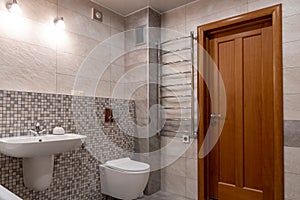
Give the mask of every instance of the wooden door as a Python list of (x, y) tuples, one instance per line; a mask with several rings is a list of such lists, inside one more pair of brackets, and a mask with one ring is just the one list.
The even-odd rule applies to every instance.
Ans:
[[(271, 19), (267, 17), (264, 19), (260, 18), (249, 22), (230, 27), (228, 26), (223, 30), (218, 31), (214, 30), (209, 33), (205, 41), (206, 45), (206, 49), (217, 67), (222, 78), (220, 81), (216, 75), (210, 72), (211, 62), (206, 70), (208, 88), (211, 93), (218, 94), (220, 89), (219, 84), (223, 81), (226, 91), (227, 111), (226, 116), (221, 116), (220, 118), (207, 120), (206, 123), (215, 121), (213, 130), (218, 131), (221, 120), (224, 120), (224, 126), (220, 137), (217, 143), (206, 159), (206, 166), (207, 178), (206, 176), (207, 199), (230, 200), (267, 200), (280, 199), (275, 190), (283, 191), (283, 179), (279, 179), (275, 176), (281, 176), (283, 172), (276, 173), (281, 168), (276, 168), (276, 163), (283, 166), (282, 154), (275, 151), (277, 148), (282, 150), (283, 146), (274, 148), (277, 145), (283, 145), (276, 140), (276, 133), (282, 133), (282, 130), (275, 130), (278, 122), (275, 116), (276, 110), (277, 98), (276, 88), (282, 84), (281, 79), (277, 80), (275, 74), (277, 73), (274, 67), (274, 27)], [(211, 114), (218, 114), (219, 107), (221, 99), (217, 99), (218, 95), (212, 95), (217, 97), (211, 99), (207, 104), (203, 103), (203, 106), (209, 106), (204, 115), (209, 118)], [(280, 156), (280, 162), (277, 160), (276, 156)], [(209, 126), (206, 124), (201, 128)]]
[[(219, 120), (225, 120), (221, 136), (218, 143), (209, 156), (211, 178), (211, 182), (210, 198), (224, 200), (241, 199), (258, 200), (262, 200), (265, 195), (272, 199), (272, 191), (267, 191), (272, 188), (273, 169), (273, 129), (273, 119), (271, 115), (273, 108), (273, 99), (272, 92), (267, 92), (273, 90), (272, 71), (272, 27), (264, 28), (218, 38), (210, 40), (210, 53), (219, 69), (225, 86), (227, 102), (227, 113), (225, 118)], [(218, 106), (218, 100), (212, 104)], [(220, 82), (215, 80), (212, 82), (217, 84)]]

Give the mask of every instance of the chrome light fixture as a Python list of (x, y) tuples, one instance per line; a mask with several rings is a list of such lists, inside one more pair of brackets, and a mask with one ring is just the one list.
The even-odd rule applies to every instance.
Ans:
[(58, 17), (54, 19), (54, 23), (57, 28), (61, 30), (64, 30), (65, 29), (65, 25), (64, 18), (62, 17)]
[(13, 14), (20, 15), (22, 14), (22, 11), (17, 2), (17, 0), (13, 0), (12, 2), (9, 2), (6, 4), (6, 8), (9, 9), (7, 10)]

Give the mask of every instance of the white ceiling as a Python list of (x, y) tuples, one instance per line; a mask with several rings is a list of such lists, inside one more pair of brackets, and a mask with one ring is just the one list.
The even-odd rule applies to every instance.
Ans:
[(146, 7), (149, 6), (162, 13), (185, 4), (195, 1), (196, 0), (91, 0), (124, 16), (128, 15), (138, 10)]

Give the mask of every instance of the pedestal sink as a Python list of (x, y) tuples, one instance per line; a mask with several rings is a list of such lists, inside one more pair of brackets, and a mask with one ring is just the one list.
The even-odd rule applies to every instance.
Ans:
[(31, 136), (9, 137), (0, 139), (0, 152), (6, 155), (19, 158), (23, 158), (23, 170), (24, 182), (25, 186), (36, 191), (42, 191), (46, 189), (50, 186), (52, 180), (54, 163), (54, 155), (60, 153), (70, 151), (75, 149), (81, 145), (86, 137), (87, 136), (75, 134), (66, 134), (64, 135), (55, 135)]

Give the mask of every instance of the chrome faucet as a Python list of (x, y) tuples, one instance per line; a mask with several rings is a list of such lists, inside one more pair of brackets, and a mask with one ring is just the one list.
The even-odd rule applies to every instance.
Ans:
[(41, 135), (46, 134), (46, 129), (42, 129), (41, 126), (41, 122), (43, 122), (38, 120), (35, 125), (35, 129), (32, 129), (28, 131), (32, 134), (34, 135), (32, 136), (37, 136)]

